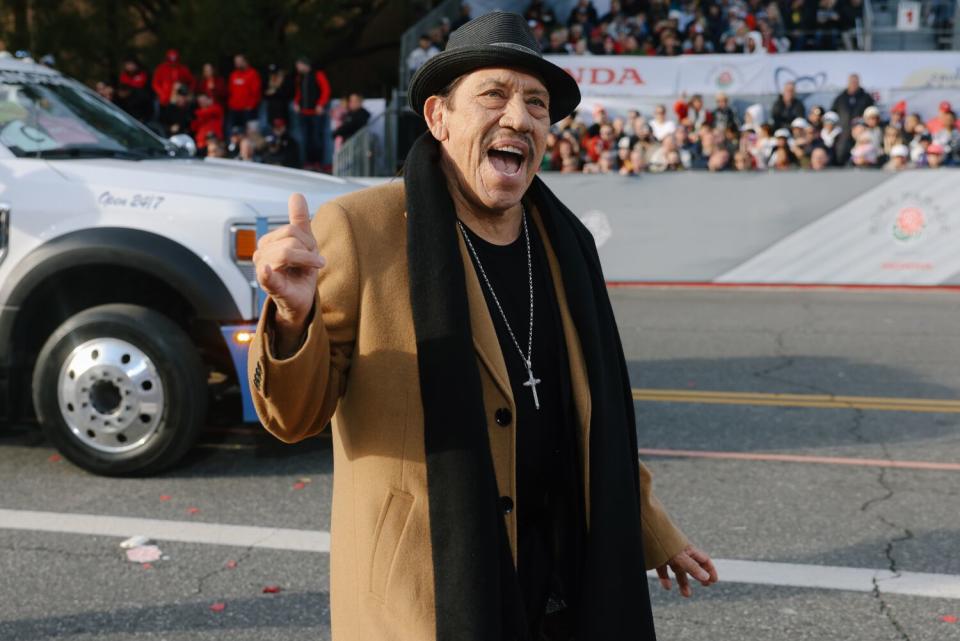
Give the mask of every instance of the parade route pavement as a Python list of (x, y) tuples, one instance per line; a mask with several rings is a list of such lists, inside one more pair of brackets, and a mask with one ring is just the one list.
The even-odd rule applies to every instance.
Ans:
[[(689, 538), (716, 558), (722, 582), (685, 600), (649, 579), (659, 638), (667, 641), (960, 640), (960, 322), (960, 293), (939, 292), (617, 288), (611, 291), (634, 387), (640, 456), (654, 471), (656, 492)], [(182, 466), (151, 479), (109, 479), (90, 476), (62, 460), (31, 425), (14, 425), (0, 433), (0, 640), (320, 641), (329, 639), (329, 525), (333, 462), (327, 435), (293, 446), (281, 444), (254, 425), (211, 428)], [(119, 543), (139, 534), (156, 544), (133, 549), (154, 557), (129, 557)]]

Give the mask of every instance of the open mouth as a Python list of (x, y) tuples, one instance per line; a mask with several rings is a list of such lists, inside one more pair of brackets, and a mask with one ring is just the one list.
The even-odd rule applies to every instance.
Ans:
[(496, 171), (507, 176), (515, 176), (520, 173), (525, 157), (524, 151), (518, 147), (510, 145), (503, 145), (488, 150), (487, 155), (491, 164)]

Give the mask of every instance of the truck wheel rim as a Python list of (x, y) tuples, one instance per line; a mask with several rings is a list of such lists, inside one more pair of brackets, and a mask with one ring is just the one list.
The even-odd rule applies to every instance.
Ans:
[(97, 338), (85, 342), (75, 348), (65, 360), (59, 372), (58, 400), (61, 414), (72, 433), (83, 445), (104, 453), (121, 454), (141, 447), (154, 436), (159, 429), (164, 415), (165, 397), (162, 380), (152, 359), (133, 344), (116, 338)]

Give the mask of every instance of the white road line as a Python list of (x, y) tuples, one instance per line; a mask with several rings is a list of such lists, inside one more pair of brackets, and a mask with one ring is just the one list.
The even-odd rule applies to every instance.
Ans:
[[(721, 582), (769, 585), (786, 587), (814, 588), (866, 592), (873, 592), (875, 584), (882, 593), (949, 599), (960, 599), (960, 575), (907, 572), (896, 574), (887, 570), (847, 567), (720, 559), (716, 559), (715, 563)], [(656, 578), (656, 573), (652, 571), (647, 575)]]
[[(0, 529), (8, 529), (108, 536), (126, 538), (135, 535), (144, 535), (161, 542), (172, 541), (320, 553), (330, 553), (329, 532), (278, 528), (81, 514), (0, 509)], [(862, 568), (722, 559), (714, 559), (722, 582), (865, 592), (873, 592), (876, 583), (882, 593), (960, 600), (960, 575), (909, 572), (893, 573), (888, 570)], [(655, 571), (648, 575), (656, 578)]]
[(330, 548), (328, 532), (279, 528), (109, 516), (0, 509), (0, 528), (94, 535), (125, 537), (143, 535), (159, 541), (174, 541), (220, 545), (328, 553)]

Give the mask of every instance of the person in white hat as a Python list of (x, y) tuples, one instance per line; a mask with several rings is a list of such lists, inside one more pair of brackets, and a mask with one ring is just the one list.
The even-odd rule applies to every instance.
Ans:
[(823, 125), (820, 132), (820, 137), (827, 149), (831, 151), (831, 156), (835, 146), (836, 142), (842, 133), (842, 128), (839, 124), (840, 119), (838, 114), (833, 111), (827, 111), (823, 116)]
[(888, 161), (883, 168), (890, 171), (900, 171), (910, 167), (910, 155), (909, 148), (903, 144), (898, 144), (893, 146), (890, 152), (890, 157)]

